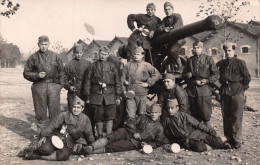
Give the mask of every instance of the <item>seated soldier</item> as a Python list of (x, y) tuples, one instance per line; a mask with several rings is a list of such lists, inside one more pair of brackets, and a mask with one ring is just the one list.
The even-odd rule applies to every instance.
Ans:
[[(24, 160), (40, 159), (58, 161), (62, 161), (69, 160), (71, 153), (72, 153), (75, 142), (83, 135), (85, 139), (88, 144), (92, 144), (94, 142), (94, 138), (90, 121), (88, 117), (84, 114), (82, 112), (84, 108), (84, 102), (76, 96), (74, 100), (73, 105), (72, 112), (68, 111), (60, 113), (51, 123), (48, 127), (41, 132), (41, 138), (38, 143), (37, 147), (33, 150), (28, 150), (24, 156)], [(64, 145), (63, 148), (59, 149), (55, 147), (55, 143), (51, 140), (53, 135), (58, 136), (62, 141)]]
[(168, 100), (168, 109), (170, 116), (169, 116), (162, 121), (162, 123), (165, 129), (165, 134), (171, 143), (176, 142), (188, 149), (198, 152), (202, 152), (207, 150), (207, 148), (206, 144), (215, 149), (229, 149), (231, 148), (230, 144), (222, 141), (221, 138), (216, 135), (216, 131), (213, 129), (200, 122), (190, 115), (186, 113), (179, 111), (179, 108), (178, 103), (176, 99), (172, 100)]
[(108, 152), (119, 152), (132, 150), (141, 149), (143, 143), (148, 144), (154, 147), (159, 147), (163, 143), (164, 137), (164, 133), (162, 125), (160, 123), (161, 108), (158, 104), (154, 103), (151, 109), (150, 115), (141, 115), (133, 122), (128, 121), (124, 127), (119, 129), (103, 138), (99, 139), (95, 142), (88, 146), (82, 148), (81, 152), (85, 155), (92, 154)]
[(162, 113), (162, 117), (164, 117), (168, 115), (167, 107), (167, 103), (169, 99), (177, 99), (179, 106), (180, 111), (188, 113), (190, 113), (189, 109), (190, 105), (189, 106), (188, 96), (186, 92), (184, 89), (175, 83), (175, 77), (174, 75), (170, 73), (166, 73), (164, 76), (164, 83), (165, 87), (162, 93), (158, 98), (158, 102), (156, 103), (160, 104), (163, 109)]

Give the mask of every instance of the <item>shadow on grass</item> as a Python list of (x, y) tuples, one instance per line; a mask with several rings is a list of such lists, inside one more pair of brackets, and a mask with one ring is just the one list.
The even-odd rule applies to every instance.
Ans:
[(0, 125), (19, 135), (29, 140), (30, 140), (34, 137), (32, 136), (38, 134), (35, 130), (31, 129), (31, 124), (25, 121), (15, 118), (10, 118), (0, 115)]

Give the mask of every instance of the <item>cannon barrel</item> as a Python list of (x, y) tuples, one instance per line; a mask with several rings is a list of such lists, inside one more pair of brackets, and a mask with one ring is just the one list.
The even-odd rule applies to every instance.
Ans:
[(216, 30), (221, 28), (223, 24), (222, 19), (217, 15), (210, 15), (212, 16), (208, 16), (206, 19), (196, 22), (180, 27), (173, 29), (168, 33), (164, 33), (154, 37), (152, 41), (152, 45), (158, 46), (159, 45), (165, 44), (177, 41), (180, 39), (181, 39), (209, 30)]

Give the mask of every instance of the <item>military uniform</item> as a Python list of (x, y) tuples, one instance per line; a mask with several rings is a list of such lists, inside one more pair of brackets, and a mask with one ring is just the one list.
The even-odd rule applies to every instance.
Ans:
[(195, 117), (197, 120), (207, 122), (210, 120), (212, 111), (212, 89), (207, 83), (203, 85), (198, 85), (196, 84), (196, 80), (200, 80), (205, 79), (210, 83), (214, 83), (218, 78), (218, 70), (214, 61), (210, 56), (204, 54), (198, 55), (200, 56), (195, 55), (189, 58), (184, 69), (183, 74), (189, 73), (193, 74), (191, 78), (187, 80), (188, 82), (186, 90), (188, 94), (189, 98), (190, 105), (192, 105), (190, 109), (191, 111), (191, 115)]
[(249, 82), (252, 81), (246, 65), (245, 61), (241, 60), (236, 57), (231, 57), (233, 58), (224, 59), (218, 62), (217, 65), (219, 68), (220, 76), (219, 80), (222, 85), (220, 89), (221, 102), (223, 117), (224, 134), (227, 138), (231, 144), (240, 144), (242, 139), (242, 125), (243, 113), (245, 105), (244, 96), (244, 91), (249, 88)]
[[(142, 61), (132, 61), (128, 63), (127, 63), (122, 72), (121, 80), (123, 84), (123, 90), (126, 91), (132, 90), (135, 94), (135, 98), (127, 98), (126, 105), (127, 116), (134, 119), (136, 114), (141, 115), (145, 113), (146, 113), (146, 99), (149, 88), (145, 88), (139, 85), (139, 83), (145, 82), (149, 84), (149, 87), (155, 84), (155, 82), (159, 80), (160, 76), (160, 74), (156, 68), (155, 68), (150, 64), (146, 62)], [(125, 81), (129, 81), (129, 85), (125, 86)]]
[[(68, 104), (68, 109), (71, 110), (72, 106), (73, 99), (75, 96), (76, 95), (82, 99), (85, 99), (83, 95), (82, 88), (81, 89), (82, 85), (83, 78), (86, 73), (88, 68), (91, 64), (88, 60), (84, 59), (79, 59), (81, 60), (75, 59), (70, 60), (65, 66), (64, 70), (65, 72), (66, 82), (64, 86), (64, 88), (68, 90), (67, 96)], [(72, 86), (76, 87), (76, 92), (70, 90), (70, 87)]]
[(208, 127), (204, 124), (200, 122), (188, 114), (187, 113), (178, 111), (176, 114), (169, 116), (163, 120), (162, 119), (162, 124), (165, 129), (165, 133), (167, 138), (168, 138), (171, 143), (176, 142), (182, 145), (186, 148), (196, 151), (201, 152), (206, 150), (206, 144), (210, 145), (212, 148), (219, 149), (227, 149), (225, 145), (220, 138), (216, 136), (216, 131), (211, 128)]
[[(52, 121), (60, 112), (60, 92), (64, 84), (64, 78), (63, 63), (58, 55), (50, 51), (43, 52), (40, 50), (30, 56), (24, 68), (24, 73), (23, 71), (24, 78), (32, 82), (33, 82), (32, 87), (31, 86), (33, 100), (34, 104), (36, 119), (36, 124), (39, 132), (46, 127), (47, 117), (47, 110), (48, 108), (50, 121)], [(43, 79), (38, 77), (39, 72), (45, 72), (46, 75)]]
[(154, 15), (152, 16), (147, 15), (149, 14), (130, 14), (127, 19), (127, 22), (128, 26), (133, 32), (128, 39), (128, 57), (133, 56), (134, 54), (134, 48), (137, 44), (137, 42), (140, 42), (141, 43), (140, 47), (141, 45), (145, 51), (145, 61), (151, 63), (152, 61), (152, 59), (150, 58), (151, 44), (151, 38), (148, 37), (150, 36), (143, 36), (140, 31), (137, 30), (133, 31), (135, 29), (134, 22), (136, 22), (137, 26), (137, 28), (144, 26), (144, 28), (149, 30), (149, 32), (154, 31), (155, 31), (161, 22), (161, 19), (158, 17)]
[(167, 108), (167, 103), (169, 99), (177, 99), (180, 110), (180, 111), (188, 113), (190, 113), (189, 107), (190, 109), (190, 107), (188, 99), (188, 96), (186, 92), (183, 88), (176, 84), (175, 85), (172, 90), (171, 88), (170, 90), (164, 89), (164, 90), (158, 99), (158, 101), (157, 103), (161, 105), (163, 109), (163, 111), (162, 116), (164, 117), (168, 115)]

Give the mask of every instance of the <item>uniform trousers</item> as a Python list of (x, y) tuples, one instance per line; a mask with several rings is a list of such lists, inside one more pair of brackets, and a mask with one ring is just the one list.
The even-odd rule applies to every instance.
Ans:
[[(35, 111), (36, 119), (36, 123), (38, 131), (41, 132), (47, 125), (48, 118), (51, 121), (60, 113), (60, 92), (62, 87), (60, 84), (54, 83), (38, 82), (34, 82), (31, 87), (33, 100)], [(48, 109), (49, 117), (47, 115), (47, 111)]]
[(240, 143), (241, 142), (242, 134), (242, 125), (243, 113), (245, 105), (244, 97), (244, 93), (240, 93), (238, 94), (233, 96), (223, 95), (221, 97), (221, 102), (223, 118), (224, 134), (227, 138), (229, 140)]
[(136, 96), (133, 98), (127, 98), (126, 101), (126, 105), (127, 117), (131, 118), (135, 118), (136, 115), (139, 115), (137, 116), (144, 114), (146, 114), (146, 108), (147, 96), (145, 95), (141, 96)]
[(210, 96), (197, 96), (193, 97), (189, 96), (190, 107), (191, 115), (197, 119), (198, 121), (202, 121), (205, 122), (210, 121), (211, 116), (212, 112), (212, 97)]

